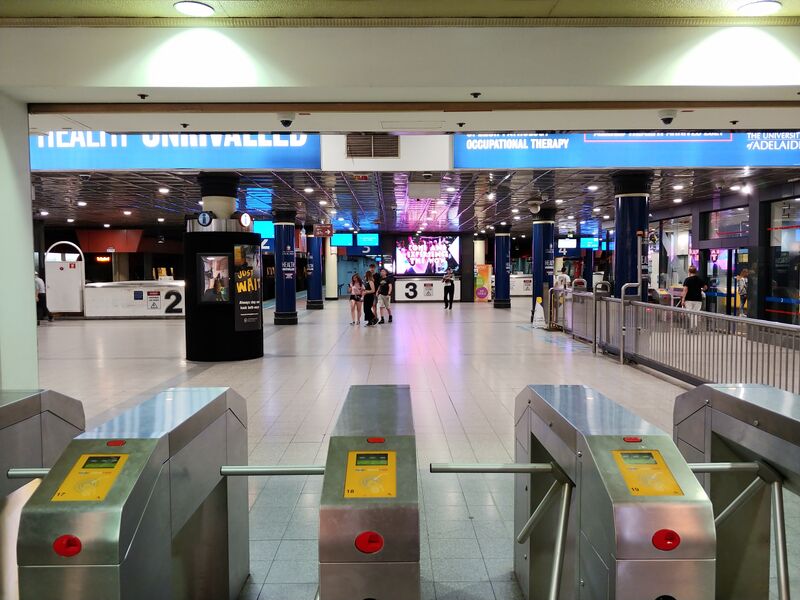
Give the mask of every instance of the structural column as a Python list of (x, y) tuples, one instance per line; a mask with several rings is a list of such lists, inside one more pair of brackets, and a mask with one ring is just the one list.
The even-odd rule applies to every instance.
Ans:
[(494, 308), (511, 308), (510, 293), (511, 255), (511, 226), (497, 224), (495, 231), (495, 250), (494, 259), (495, 287)]
[(473, 245), (474, 253), (474, 265), (486, 264), (486, 236), (483, 234), (478, 234), (474, 239)]
[(33, 250), (32, 204), (30, 191), (28, 114), (26, 105), (0, 94), (0, 197), (3, 207), (0, 223), (0, 254), (3, 258), (3, 286), (6, 293), (0, 294), (0, 389), (27, 389), (38, 388), (38, 362)]
[(533, 216), (532, 235), (532, 275), (533, 281), (532, 298), (534, 311), (538, 299), (544, 304), (546, 300), (545, 295), (553, 286), (554, 266), (554, 239), (555, 209), (543, 209)]
[[(649, 215), (649, 200), (653, 174), (649, 171), (631, 171), (617, 174), (613, 178), (615, 198), (615, 231), (614, 276), (615, 296), (620, 298), (623, 285), (630, 283), (640, 282), (641, 268), (639, 251), (641, 247), (641, 261), (646, 264), (648, 251), (647, 238)], [(646, 282), (640, 286), (640, 297), (646, 302), (648, 292)]]
[(314, 310), (319, 310), (324, 309), (322, 285), (322, 271), (323, 265), (322, 261), (323, 241), (324, 238), (315, 236), (313, 225), (306, 225), (308, 256), (308, 278), (307, 301), (307, 309)]
[(280, 210), (275, 212), (275, 252), (276, 274), (275, 288), (276, 292), (276, 303), (274, 321), (276, 325), (298, 324), (296, 306), (296, 266), (295, 243), (295, 228), (296, 210)]
[(337, 247), (331, 245), (331, 238), (327, 237), (324, 244), (325, 258), (325, 300), (338, 300), (338, 251)]

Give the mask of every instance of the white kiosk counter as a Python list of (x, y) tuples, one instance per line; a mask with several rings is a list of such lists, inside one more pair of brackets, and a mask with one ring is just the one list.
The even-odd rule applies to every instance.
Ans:
[[(444, 286), (441, 276), (434, 276), (432, 277), (397, 277), (395, 280), (395, 302), (444, 302)], [(455, 277), (454, 302), (460, 301), (460, 277)]]
[(122, 282), (94, 283), (86, 284), (84, 288), (84, 314), (86, 318), (165, 318), (184, 317), (185, 281), (126, 281)]
[(520, 297), (524, 296), (531, 297), (533, 289), (533, 276), (529, 274), (525, 275), (516, 275), (512, 274), (510, 277), (510, 297)]

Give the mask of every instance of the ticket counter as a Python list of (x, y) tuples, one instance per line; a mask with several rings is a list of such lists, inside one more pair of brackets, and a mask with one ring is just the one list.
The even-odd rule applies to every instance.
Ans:
[(84, 287), (84, 315), (89, 318), (172, 318), (184, 316), (185, 281), (126, 281), (122, 282), (90, 283)]

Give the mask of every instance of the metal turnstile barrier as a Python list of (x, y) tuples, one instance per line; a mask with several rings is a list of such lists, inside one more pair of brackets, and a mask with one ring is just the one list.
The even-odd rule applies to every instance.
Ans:
[[(575, 385), (557, 386), (531, 385), (517, 395), (515, 410), (515, 465), (431, 465), (431, 472), (515, 473), (515, 528), (517, 532), (514, 559), (516, 577), (527, 600), (714, 600), (716, 541), (711, 503), (670, 436), (592, 389)], [(697, 470), (745, 469), (739, 465), (694, 465)]]
[(4, 600), (16, 600), (18, 595), (17, 558), (16, 546), (20, 515), (23, 507), (40, 483), (33, 478), (42, 475), (33, 475), (27, 478), (9, 479), (4, 474), (12, 467), (23, 466), (35, 469), (45, 469), (51, 466), (71, 440), (85, 429), (85, 418), (82, 404), (76, 400), (50, 390), (35, 390), (13, 391), (0, 391), (0, 597)]
[(246, 402), (229, 388), (171, 388), (72, 440), (22, 510), (18, 541), (19, 587), (21, 600), (217, 600), (237, 598), (249, 574), (248, 505), (246, 481), (220, 477), (220, 466), (247, 461)]
[(687, 460), (718, 461), (750, 461), (757, 465), (757, 469), (722, 476), (702, 475), (700, 479), (710, 497), (717, 515), (718, 554), (717, 559), (717, 596), (726, 600), (748, 600), (768, 598), (770, 593), (770, 555), (771, 529), (774, 534), (777, 588), (779, 600), (789, 600), (790, 593), (783, 492), (785, 487), (796, 494), (800, 493), (800, 396), (760, 384), (700, 385), (677, 397), (674, 408), (674, 439)]

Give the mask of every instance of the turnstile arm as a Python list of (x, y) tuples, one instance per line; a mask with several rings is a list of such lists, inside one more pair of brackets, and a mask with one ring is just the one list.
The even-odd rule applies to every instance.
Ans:
[(48, 468), (12, 468), (7, 471), (7, 479), (27, 479), (44, 478), (49, 473), (50, 469)]
[(779, 600), (790, 600), (790, 581), (785, 524), (785, 517), (783, 497), (783, 485), (781, 481), (775, 481), (771, 483), (772, 499), (772, 507), (773, 527), (775, 535), (775, 545), (777, 580), (778, 594)]
[(325, 475), (325, 465), (284, 465), (256, 466), (244, 465), (242, 466), (222, 466), (220, 469), (220, 476), (272, 476), (295, 475)]
[(543, 473), (551, 473), (555, 470), (551, 463), (514, 463), (484, 464), (460, 464), (438, 463), (430, 463), (430, 473), (518, 473), (522, 474)]
[(561, 493), (559, 508), (558, 527), (555, 541), (554, 558), (551, 572), (551, 576), (548, 600), (558, 600), (563, 568), (566, 545), (566, 540), (568, 531), (570, 507), (573, 485), (569, 482), (560, 483)]
[(533, 529), (540, 520), (546, 510), (555, 498), (558, 492), (559, 481), (555, 481), (549, 489), (519, 533), (516, 538), (517, 544), (524, 544), (530, 536)]
[(719, 513), (715, 519), (715, 526), (718, 528), (723, 523), (740, 507), (752, 498), (765, 484), (764, 480), (760, 477), (756, 477), (744, 490)]
[(714, 462), (712, 463), (688, 463), (687, 465), (692, 472), (696, 473), (705, 474), (727, 472), (757, 472), (761, 470), (763, 465), (757, 462)]

